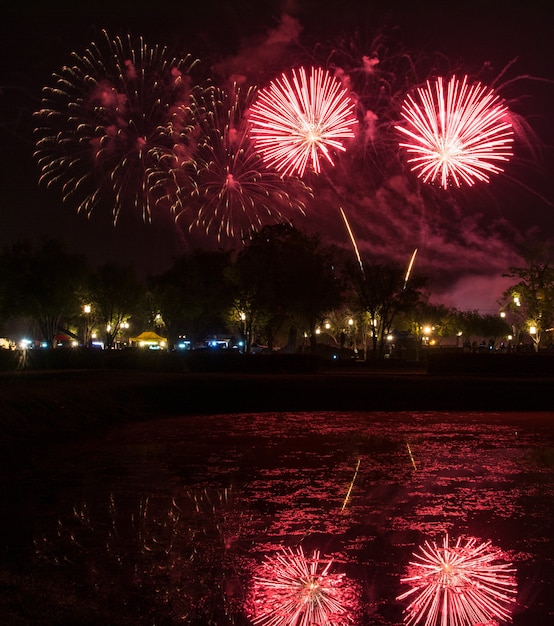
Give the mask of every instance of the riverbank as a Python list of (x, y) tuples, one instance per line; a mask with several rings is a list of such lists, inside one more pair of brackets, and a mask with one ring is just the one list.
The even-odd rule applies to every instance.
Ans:
[(223, 371), (185, 372), (121, 369), (22, 370), (2, 373), (0, 377), (0, 431), (4, 444), (12, 439), (41, 438), (49, 434), (64, 435), (126, 421), (135, 421), (170, 415), (292, 411), (392, 411), (411, 410), (446, 411), (450, 410), (485, 411), (553, 411), (553, 376), (523, 372), (519, 375), (508, 375), (491, 372), (438, 372), (416, 367), (382, 369), (353, 365), (346, 367), (325, 367), (317, 371), (268, 373)]

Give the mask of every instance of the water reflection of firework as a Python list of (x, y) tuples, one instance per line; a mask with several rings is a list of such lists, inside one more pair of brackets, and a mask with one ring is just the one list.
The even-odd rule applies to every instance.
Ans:
[(442, 545), (426, 542), (414, 556), (402, 581), (410, 585), (411, 589), (399, 596), (399, 600), (414, 596), (405, 611), (405, 622), (407, 626), (421, 623), (427, 626), (472, 626), (477, 623), (488, 622), (494, 619), (509, 620), (511, 616), (510, 606), (515, 602), (516, 586), (514, 571), (508, 563), (503, 562), (503, 552), (491, 546), (490, 542), (478, 543), (477, 539), (470, 538), (464, 542), (460, 539), (453, 545), (449, 545), (449, 537), (445, 535)]
[[(208, 234), (216, 233), (218, 241), (224, 237), (245, 239), (268, 223), (287, 221), (291, 213), (304, 211), (304, 204), (311, 192), (299, 179), (290, 179), (285, 182), (278, 173), (266, 167), (247, 134), (246, 122), (244, 115), (255, 97), (255, 90), (250, 90), (243, 94), (237, 87), (229, 93), (225, 89), (211, 88), (198, 100), (196, 108), (201, 135), (196, 154), (198, 172), (193, 193), (194, 216), (191, 221), (191, 227), (201, 227)], [(182, 218), (188, 218), (186, 210)]]
[(266, 559), (254, 581), (254, 588), (252, 594), (251, 609), (254, 624), (264, 626), (310, 626), (315, 624), (338, 626), (351, 623), (354, 618), (356, 599), (355, 593), (345, 580), (343, 574), (335, 574), (331, 572), (332, 560), (321, 560), (319, 551), (315, 550), (312, 557), (307, 557), (300, 546), (296, 550), (283, 548), (280, 553)]
[(110, 201), (116, 219), (122, 207), (128, 205), (141, 209), (145, 217), (149, 217), (158, 199), (166, 194), (165, 183), (191, 157), (187, 148), (187, 137), (191, 130), (190, 96), (193, 89), (190, 73), (196, 63), (191, 57), (171, 58), (164, 47), (146, 45), (141, 38), (136, 47), (130, 39), (112, 39), (104, 32), (105, 39), (101, 47), (94, 42), (82, 56), (73, 54), (71, 63), (54, 76), (54, 86), (43, 89), (42, 107), (36, 114), (36, 154), (41, 172), (41, 182), (61, 189), (64, 200), (75, 202), (79, 210), (88, 213), (102, 200)]
[(343, 140), (354, 137), (354, 127), (358, 124), (353, 111), (354, 103), (337, 80), (321, 68), (312, 68), (309, 75), (303, 66), (297, 71), (293, 70), (291, 76), (284, 73), (259, 92), (257, 99), (250, 111), (251, 133), (256, 147), (266, 162), (285, 175), (297, 174), (302, 177), (308, 165), (319, 174), (323, 158), (333, 165), (332, 151), (345, 151)]
[(86, 503), (74, 507), (72, 514), (59, 519), (56, 531), (35, 540), (37, 562), (44, 567), (56, 565), (71, 578), (89, 586), (104, 605), (113, 608), (116, 622), (118, 606), (132, 607), (141, 616), (150, 615), (153, 623), (232, 623), (232, 615), (239, 612), (242, 605), (238, 572), (239, 561), (234, 551), (243, 525), (250, 521), (234, 508), (232, 495), (229, 489), (184, 492), (169, 498), (144, 497), (137, 502), (111, 497), (107, 503), (92, 506)]
[(414, 172), (425, 182), (438, 182), (443, 189), (452, 184), (458, 187), (463, 183), (471, 186), (477, 181), (488, 182), (490, 174), (501, 173), (500, 163), (508, 161), (512, 155), (513, 129), (507, 117), (507, 109), (500, 101), (494, 91), (478, 83), (470, 85), (466, 76), (461, 82), (454, 75), (445, 86), (441, 76), (432, 85), (428, 80), (426, 88), (417, 89), (417, 98), (408, 95), (401, 110), (405, 125), (397, 125), (397, 130), (406, 138), (407, 143), (399, 143), (410, 156), (408, 160)]

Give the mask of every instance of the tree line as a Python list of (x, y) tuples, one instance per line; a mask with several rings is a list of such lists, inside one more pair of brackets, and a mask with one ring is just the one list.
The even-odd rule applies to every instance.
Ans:
[(241, 251), (210, 251), (199, 249), (175, 258), (167, 271), (140, 281), (133, 268), (112, 262), (93, 268), (83, 256), (69, 252), (63, 243), (52, 238), (34, 246), (24, 240), (5, 248), (0, 255), (0, 333), (10, 319), (24, 320), (32, 333), (53, 348), (60, 333), (72, 337), (78, 345), (89, 345), (94, 332), (108, 349), (115, 346), (127, 324), (135, 333), (154, 329), (167, 338), (171, 348), (184, 336), (195, 346), (210, 336), (229, 334), (242, 338), (247, 352), (255, 342), (274, 348), (314, 351), (319, 340), (362, 352), (367, 357), (383, 358), (390, 344), (390, 333), (399, 329), (412, 338), (417, 349), (430, 338), (439, 343), (443, 338), (456, 336), (466, 344), (471, 336), (496, 339), (511, 337), (516, 344), (528, 335), (537, 349), (550, 338), (554, 315), (554, 270), (551, 245), (540, 244), (523, 251), (527, 266), (508, 268), (506, 275), (519, 279), (498, 301), (503, 315), (480, 315), (478, 311), (462, 311), (431, 303), (425, 275), (407, 275), (406, 269), (394, 263), (373, 263), (368, 259), (355, 260), (350, 252), (323, 244), (317, 235), (307, 234), (286, 223), (263, 227)]

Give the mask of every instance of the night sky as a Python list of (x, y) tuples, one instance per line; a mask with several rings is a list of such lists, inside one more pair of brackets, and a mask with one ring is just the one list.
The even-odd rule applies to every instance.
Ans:
[[(300, 228), (320, 234), (324, 240), (347, 248), (350, 244), (338, 207), (343, 205), (363, 255), (378, 262), (389, 260), (407, 264), (414, 249), (418, 249), (414, 270), (429, 276), (433, 301), (492, 314), (507, 281), (500, 276), (511, 265), (520, 263), (515, 246), (527, 237), (554, 237), (554, 125), (551, 118), (554, 107), (554, 23), (547, 2), (530, 1), (521, 6), (499, 9), (496, 2), (421, 3), (295, 0), (279, 2), (205, 0), (196, 2), (131, 3), (102, 1), (93, 3), (80, 2), (71, 10), (54, 3), (12, 3), (3, 13), (1, 26), (0, 131), (1, 150), (0, 245), (49, 236), (65, 240), (72, 251), (83, 253), (94, 265), (111, 260), (134, 265), (142, 276), (166, 270), (172, 258), (200, 245), (217, 249), (215, 239), (180, 232), (170, 216), (156, 215), (150, 224), (143, 222), (141, 213), (123, 212), (115, 227), (109, 208), (97, 207), (89, 219), (63, 202), (58, 191), (38, 188), (38, 167), (33, 157), (33, 112), (40, 108), (41, 87), (53, 84), (52, 74), (69, 62), (72, 50), (81, 55), (105, 28), (110, 35), (143, 36), (147, 45), (164, 44), (177, 55), (192, 54), (200, 59), (203, 73), (223, 85), (234, 75), (261, 87), (291, 65), (333, 63), (333, 67), (352, 73), (361, 67), (363, 56), (378, 58), (382, 80), (398, 94), (439, 71), (466, 73), (494, 86), (527, 127), (504, 174), (492, 177), (490, 183), (447, 192), (418, 183), (385, 141), (355, 163), (341, 157), (313, 184), (314, 198), (305, 215), (294, 216), (293, 222)], [(415, 74), (404, 76), (408, 57)]]

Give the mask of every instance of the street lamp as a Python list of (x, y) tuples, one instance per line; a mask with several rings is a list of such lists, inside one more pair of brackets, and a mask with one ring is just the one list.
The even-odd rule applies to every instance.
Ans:
[(89, 336), (90, 332), (90, 323), (91, 305), (86, 303), (83, 307), (83, 312), (85, 316), (85, 324), (83, 340), (83, 345), (89, 348), (90, 342)]

